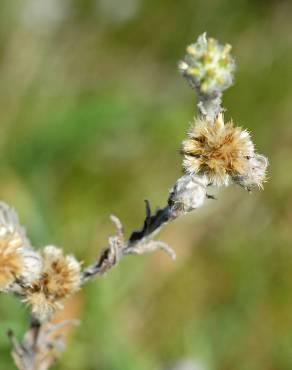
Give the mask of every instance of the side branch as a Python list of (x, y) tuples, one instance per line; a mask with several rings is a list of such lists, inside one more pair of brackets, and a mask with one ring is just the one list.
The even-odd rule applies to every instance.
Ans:
[(128, 240), (125, 240), (123, 227), (121, 222), (117, 217), (112, 215), (111, 218), (116, 227), (116, 235), (109, 237), (109, 245), (101, 253), (96, 262), (86, 268), (82, 272), (82, 282), (85, 282), (97, 275), (103, 275), (110, 269), (116, 265), (125, 255), (136, 254), (140, 255), (145, 253), (154, 251), (160, 249), (169, 254), (172, 259), (175, 259), (175, 253), (167, 244), (160, 241), (155, 241), (151, 239), (161, 228), (164, 225), (172, 220), (170, 209), (168, 205), (163, 209), (159, 209), (152, 215), (149, 201), (145, 201), (146, 207), (146, 215), (143, 226), (140, 230), (133, 231)]
[(82, 283), (86, 282), (95, 276), (99, 276), (103, 275), (120, 261), (122, 257), (132, 254), (140, 255), (158, 250), (162, 250), (168, 254), (173, 260), (176, 257), (175, 252), (165, 242), (153, 240), (153, 238), (160, 230), (165, 225), (171, 222), (177, 218), (203, 205), (205, 199), (210, 198), (207, 192), (207, 179), (203, 176), (197, 176), (183, 175), (176, 183), (170, 192), (167, 206), (161, 209), (157, 209), (152, 215), (149, 201), (145, 200), (146, 212), (146, 216), (142, 228), (131, 233), (129, 239), (125, 240), (123, 227), (121, 222), (116, 216), (111, 216), (111, 219), (115, 225), (117, 230), (116, 235), (109, 237), (109, 246), (102, 251), (96, 262), (86, 268), (82, 272)]

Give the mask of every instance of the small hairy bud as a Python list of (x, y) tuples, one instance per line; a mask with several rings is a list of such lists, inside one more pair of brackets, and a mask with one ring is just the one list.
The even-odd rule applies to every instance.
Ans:
[(202, 206), (207, 196), (206, 192), (206, 188), (208, 184), (208, 180), (206, 176), (194, 175), (185, 175), (179, 178), (174, 186), (171, 190), (168, 202), (171, 210), (171, 214), (172, 214), (174, 218), (178, 217)]
[(182, 74), (187, 80), (191, 86), (197, 90), (199, 94), (214, 96), (218, 96), (223, 91), (230, 87), (233, 81), (233, 72), (235, 68), (235, 63), (233, 58), (230, 53), (232, 47), (228, 44), (224, 45), (219, 44), (218, 41), (212, 38), (207, 38), (205, 33), (198, 37), (196, 43), (189, 45), (186, 50), (186, 55), (183, 61), (179, 62), (179, 69)]
[(39, 277), (42, 269), (42, 260), (40, 255), (38, 252), (31, 248), (22, 248), (20, 251), (22, 255), (23, 270), (18, 280), (17, 284), (19, 284), (23, 287), (28, 286)]
[(26, 237), (24, 229), (20, 226), (17, 215), (7, 204), (1, 202), (0, 205), (0, 290), (8, 292), (19, 292), (23, 286), (28, 285), (39, 276), (42, 264), (39, 254), (35, 251), (34, 251)]
[(249, 134), (247, 131), (235, 126), (230, 122), (224, 124), (223, 115), (219, 114), (216, 118), (214, 123), (204, 119), (196, 119), (194, 124), (188, 133), (188, 138), (182, 142), (182, 152), (184, 156), (183, 165), (186, 172), (190, 174), (199, 174), (207, 176), (210, 183), (218, 186), (223, 185), (228, 185), (232, 177), (242, 176), (247, 173), (249, 166), (249, 158), (254, 156), (254, 147)]
[(32, 283), (30, 287), (27, 288), (25, 300), (31, 307), (33, 315), (42, 322), (49, 319), (56, 310), (62, 308), (62, 301), (69, 296), (79, 290), (81, 282), (80, 263), (71, 255), (64, 256), (62, 249), (52, 246), (46, 246), (42, 252), (43, 266), (40, 278)]
[(241, 175), (237, 175), (233, 176), (233, 181), (243, 187), (249, 191), (254, 187), (263, 188), (263, 184), (266, 180), (266, 172), (268, 164), (268, 159), (263, 155), (259, 154), (255, 154), (253, 157), (249, 158), (247, 167), (245, 172)]

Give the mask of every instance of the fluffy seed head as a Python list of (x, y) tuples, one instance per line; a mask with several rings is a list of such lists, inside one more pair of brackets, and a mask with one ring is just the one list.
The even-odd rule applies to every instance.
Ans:
[(24, 229), (20, 226), (17, 215), (7, 204), (1, 202), (0, 205), (0, 291), (18, 291), (22, 285), (29, 284), (38, 277), (41, 267), (41, 261), (38, 253), (33, 250), (27, 238), (26, 237)]
[(188, 138), (183, 141), (182, 153), (184, 154), (183, 166), (186, 172), (190, 174), (202, 174), (206, 175), (210, 183), (217, 185), (228, 185), (230, 179), (235, 176), (245, 174), (248, 169), (249, 158), (254, 156), (254, 147), (248, 132), (239, 127), (235, 127), (231, 121), (224, 125), (223, 115), (219, 114), (216, 118), (214, 123), (203, 119), (197, 119), (188, 134)]
[(209, 95), (217, 95), (229, 87), (230, 87), (233, 81), (233, 72), (235, 68), (235, 63), (230, 53), (231, 49), (230, 44), (222, 45), (212, 38), (207, 38), (205, 33), (198, 37), (196, 43), (192, 44), (187, 47), (185, 59), (179, 63), (179, 69), (182, 74), (188, 81), (192, 87), (197, 89), (199, 93)]
[(64, 255), (62, 250), (53, 246), (46, 246), (42, 252), (43, 266), (40, 278), (37, 280), (27, 289), (25, 301), (31, 306), (33, 315), (37, 318), (42, 321), (48, 320), (56, 310), (62, 308), (62, 301), (78, 290), (81, 284), (80, 263), (71, 255)]

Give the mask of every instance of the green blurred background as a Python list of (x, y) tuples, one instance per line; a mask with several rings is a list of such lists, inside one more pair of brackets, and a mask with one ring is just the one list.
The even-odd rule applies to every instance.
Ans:
[[(2, 0), (0, 18), (0, 177), (0, 198), (14, 206), (34, 245), (56, 244), (88, 263), (94, 259), (113, 231), (108, 215), (113, 212), (123, 220), (127, 233), (140, 226), (144, 215), (143, 199), (148, 198), (153, 206), (164, 205), (169, 188), (181, 174), (180, 144), (195, 110), (194, 95), (177, 71), (177, 62), (184, 54), (185, 47), (204, 31), (223, 42), (231, 42), (238, 66), (235, 85), (224, 94), (225, 115), (251, 131), (259, 150), (270, 158), (269, 179), (263, 192), (257, 190), (251, 195), (235, 186), (217, 191), (218, 201), (209, 201), (206, 207), (179, 220), (162, 231), (159, 238), (171, 244), (178, 254), (175, 264), (161, 253), (125, 259), (105, 277), (88, 284), (65, 308), (63, 317), (80, 317), (82, 325), (70, 332), (67, 349), (55, 370), (132, 370), (167, 369), (171, 364), (188, 359), (194, 363), (192, 370), (292, 370), (292, 200), (291, 196), (292, 114), (292, 1), (259, 0)], [(10, 347), (4, 331), (11, 327), (20, 338), (25, 330), (27, 312), (16, 298), (0, 295), (0, 368), (6, 370), (15, 369), (9, 355)]]

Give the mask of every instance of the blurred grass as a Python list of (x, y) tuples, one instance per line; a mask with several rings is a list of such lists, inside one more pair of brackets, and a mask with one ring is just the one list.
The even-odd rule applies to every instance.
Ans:
[[(122, 219), (128, 232), (139, 225), (143, 217), (143, 199), (148, 198), (154, 205), (163, 205), (169, 189), (181, 172), (180, 143), (192, 117), (195, 105), (193, 94), (176, 71), (176, 63), (183, 55), (185, 45), (204, 31), (221, 40), (232, 44), (238, 64), (236, 83), (225, 95), (226, 116), (251, 130), (259, 151), (270, 158), (269, 180), (264, 191), (249, 195), (239, 188), (221, 189), (216, 202), (163, 230), (161, 237), (176, 249), (179, 260), (174, 264), (161, 254), (126, 260), (106, 277), (88, 285), (73, 301), (76, 312), (65, 308), (65, 314), (80, 315), (83, 324), (71, 333), (67, 350), (56, 369), (117, 370), (161, 369), (168, 363), (183, 358), (193, 358), (200, 361), (206, 370), (290, 370), (292, 366), (292, 298), (291, 283), (292, 273), (291, 230), (292, 74), (291, 1), (279, 1), (175, 0), (64, 0), (59, 2), (51, 0), (3, 1), (0, 22), (0, 93), (1, 199), (16, 207), (33, 243), (38, 247), (54, 242), (89, 263), (94, 258), (113, 229), (108, 219), (109, 213), (115, 213)], [(4, 331), (12, 327), (20, 337), (26, 326), (26, 316), (20, 303), (11, 297), (1, 296), (0, 352), (1, 369), (14, 369)]]

